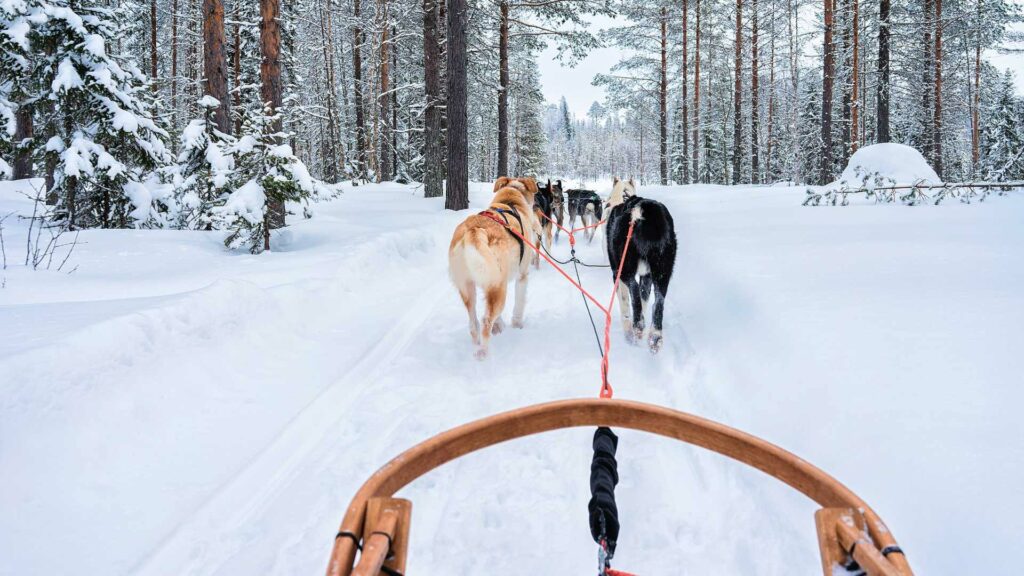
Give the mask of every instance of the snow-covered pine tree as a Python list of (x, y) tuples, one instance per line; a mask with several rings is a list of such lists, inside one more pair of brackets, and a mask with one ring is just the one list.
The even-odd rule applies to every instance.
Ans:
[(197, 103), (204, 117), (191, 120), (182, 131), (178, 160), (179, 171), (175, 182), (176, 194), (179, 210), (174, 223), (176, 227), (203, 229), (211, 229), (214, 225), (211, 214), (213, 208), (220, 200), (223, 194), (232, 189), (235, 165), (234, 151), (236, 142), (232, 136), (220, 132), (213, 123), (213, 113), (221, 104), (211, 96), (204, 96)]
[(28, 33), (30, 25), (26, 19), (28, 4), (22, 1), (8, 0), (0, 0), (0, 179), (10, 178), (13, 172), (12, 167), (17, 146), (14, 140), (17, 127), (16, 115), (20, 101), (26, 101), (28, 86), (25, 81), (30, 65), (28, 55), (29, 48)]
[(156, 178), (157, 171), (172, 160), (163, 140), (168, 134), (155, 122), (148, 102), (140, 92), (149, 89), (148, 80), (136, 66), (115, 53), (117, 22), (114, 11), (98, 6), (72, 8), (68, 0), (32, 0), (26, 3), (30, 27), (26, 34), (33, 56), (28, 76), (24, 80), (35, 103), (36, 125), (46, 128), (35, 131), (33, 140), (37, 157), (46, 156), (52, 184), (49, 194), (57, 203), (57, 213), (69, 227), (125, 227), (148, 222), (165, 209), (167, 200)]
[(263, 114), (247, 114), (243, 122), (242, 133), (230, 150), (235, 166), (231, 179), (235, 185), (230, 192), (221, 195), (210, 210), (210, 218), (215, 228), (228, 231), (225, 241), (226, 246), (233, 249), (245, 246), (255, 255), (267, 248), (269, 206), (274, 203), (303, 202), (318, 195), (322, 197), (331, 193), (324, 185), (313, 179), (304, 163), (296, 157), (290, 145), (285, 143), (288, 135), (275, 131), (282, 118), (271, 115), (269, 106)]
[(1002, 181), (1024, 180), (1024, 111), (1024, 100), (1016, 94), (1012, 73), (1007, 71), (997, 79), (992, 98), (983, 104), (982, 115), (980, 173), (985, 180)]

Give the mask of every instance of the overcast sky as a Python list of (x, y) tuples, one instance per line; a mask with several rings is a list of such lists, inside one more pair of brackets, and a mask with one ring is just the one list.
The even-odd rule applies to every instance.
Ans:
[[(573, 67), (564, 66), (555, 59), (556, 51), (549, 46), (540, 56), (538, 60), (542, 92), (547, 102), (558, 103), (564, 95), (571, 112), (578, 117), (585, 117), (590, 105), (595, 101), (602, 101), (605, 95), (604, 89), (591, 84), (593, 77), (599, 73), (607, 73), (612, 65), (620, 59), (622, 51), (616, 48), (603, 48), (591, 52), (588, 57)], [(1005, 54), (989, 52), (986, 56), (996, 67), (1013, 69), (1016, 74), (1016, 83), (1019, 93), (1024, 94), (1024, 54), (1017, 53)], [(595, 17), (590, 19), (592, 33), (597, 34), (601, 30), (615, 25), (615, 19), (606, 17)], [(1010, 27), (1014, 30), (1024, 31), (1024, 25), (1019, 24)], [(1018, 44), (1011, 47), (1024, 50), (1024, 46)], [(1024, 5), (1024, 0), (1017, 0), (1018, 4)]]
[[(584, 117), (594, 101), (603, 101), (605, 89), (591, 85), (593, 77), (599, 73), (607, 73), (612, 65), (620, 59), (621, 51), (617, 48), (603, 48), (593, 51), (582, 61), (574, 67), (568, 67), (555, 60), (556, 50), (549, 46), (538, 58), (542, 91), (546, 101), (557, 104), (564, 95), (570, 109), (575, 116)], [(615, 25), (615, 19), (606, 17), (592, 17), (591, 22), (591, 32), (596, 35), (601, 30)]]

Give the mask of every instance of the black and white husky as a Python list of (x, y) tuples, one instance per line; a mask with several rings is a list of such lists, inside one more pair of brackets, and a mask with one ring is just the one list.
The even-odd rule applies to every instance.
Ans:
[(634, 180), (622, 181), (615, 177), (612, 193), (607, 203), (609, 211), (606, 227), (606, 244), (614, 282), (623, 253), (630, 222), (634, 222), (633, 234), (623, 262), (621, 280), (618, 290), (623, 326), (628, 340), (635, 342), (643, 338), (648, 301), (653, 287), (654, 303), (651, 330), (648, 343), (653, 354), (661, 349), (664, 301), (673, 271), (677, 249), (673, 220), (667, 208), (659, 202), (637, 196)]
[[(593, 226), (603, 219), (602, 199), (595, 191), (575, 189), (566, 191), (569, 217), (569, 229), (575, 228), (576, 217), (580, 218), (583, 226)], [(596, 233), (596, 226), (584, 230), (584, 236), (590, 243)]]

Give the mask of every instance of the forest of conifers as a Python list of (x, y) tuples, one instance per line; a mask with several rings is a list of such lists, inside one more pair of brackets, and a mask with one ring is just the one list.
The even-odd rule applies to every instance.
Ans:
[[(486, 181), (505, 174), (592, 180), (618, 173), (652, 183), (824, 183), (835, 179), (857, 148), (877, 142), (901, 142), (916, 147), (946, 180), (1006, 180), (1024, 177), (1024, 105), (1011, 75), (990, 63), (989, 56), (1013, 50), (1018, 7), (1006, 0), (300, 0), (0, 0), (0, 176), (44, 179), (52, 219), (73, 227), (156, 226), (234, 229), (230, 243), (256, 245), (283, 222), (284, 202), (335, 193), (334, 182), (422, 181), (425, 196), (446, 195), (449, 208), (465, 207), (467, 180)], [(564, 103), (546, 103), (537, 59), (552, 52), (569, 65), (599, 46), (618, 46), (623, 57), (594, 78), (594, 102), (585, 115), (573, 115)], [(598, 30), (595, 19), (615, 25)]]

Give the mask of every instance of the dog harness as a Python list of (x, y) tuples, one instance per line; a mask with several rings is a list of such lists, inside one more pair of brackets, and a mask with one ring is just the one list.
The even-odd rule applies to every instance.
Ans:
[(508, 209), (495, 207), (492, 207), (480, 213), (480, 215), (485, 215), (486, 212), (494, 212), (500, 215), (504, 221), (506, 229), (518, 242), (520, 250), (520, 264), (525, 256), (525, 246), (523, 240), (509, 229), (510, 224), (507, 215), (512, 215), (518, 223), (521, 231), (525, 233), (526, 231), (520, 216), (515, 208), (510, 206)]

